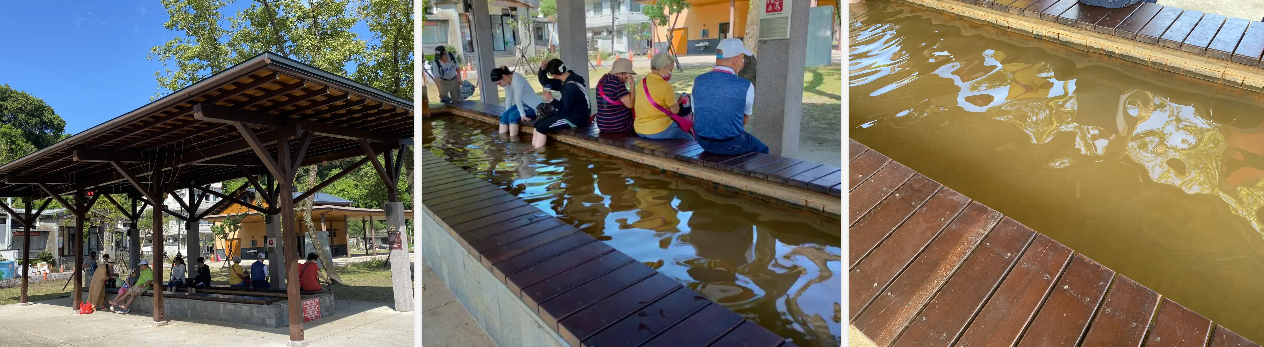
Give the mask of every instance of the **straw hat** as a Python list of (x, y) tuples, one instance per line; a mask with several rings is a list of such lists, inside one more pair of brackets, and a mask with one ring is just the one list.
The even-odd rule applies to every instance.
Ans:
[(625, 73), (636, 74), (632, 68), (632, 63), (629, 59), (625, 58), (617, 58), (613, 63), (613, 67), (610, 73), (612, 74), (621, 73)]

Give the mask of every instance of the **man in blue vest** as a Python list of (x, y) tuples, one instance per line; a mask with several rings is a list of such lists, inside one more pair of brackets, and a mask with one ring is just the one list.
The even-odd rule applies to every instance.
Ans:
[(705, 152), (723, 155), (739, 155), (752, 152), (769, 153), (769, 148), (757, 138), (745, 131), (744, 126), (751, 120), (754, 97), (754, 87), (751, 82), (736, 75), (745, 65), (745, 55), (755, 55), (745, 48), (739, 38), (723, 39), (716, 48), (716, 67), (711, 71), (698, 76), (695, 80), (692, 91), (692, 98), (696, 139)]
[(251, 265), (251, 272), (250, 276), (251, 280), (251, 286), (255, 289), (266, 289), (270, 288), (268, 281), (268, 275), (269, 277), (267, 266), (263, 263), (266, 258), (266, 254), (261, 251), (258, 255), (258, 260)]

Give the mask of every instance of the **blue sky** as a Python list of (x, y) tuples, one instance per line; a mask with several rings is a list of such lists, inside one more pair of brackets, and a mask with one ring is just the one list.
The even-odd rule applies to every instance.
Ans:
[[(44, 100), (66, 121), (66, 132), (75, 134), (147, 104), (158, 89), (154, 73), (162, 69), (161, 61), (146, 59), (152, 47), (165, 43), (177, 34), (162, 27), (169, 17), (159, 1), (80, 1), (50, 0), (46, 1), (4, 1), (0, 9), (0, 49), (0, 82)], [(361, 23), (354, 30), (365, 40), (372, 40), (366, 26)], [(248, 1), (237, 1), (225, 16), (231, 16), (235, 9), (250, 5)]]

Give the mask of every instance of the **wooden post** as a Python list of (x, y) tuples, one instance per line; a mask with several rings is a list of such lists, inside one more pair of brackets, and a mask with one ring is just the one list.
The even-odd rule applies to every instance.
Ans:
[[(277, 151), (279, 163), (284, 166), (282, 176), (278, 181), (278, 191), (276, 197), (279, 201), (283, 237), (278, 244), (280, 254), (286, 254), (288, 250), (297, 248), (297, 233), (295, 217), (293, 187), (295, 168), (290, 166), (291, 162), (289, 140), (278, 141)], [(285, 259), (290, 341), (304, 341), (302, 308), (300, 288), (296, 257), (291, 253)]]
[[(63, 206), (75, 214), (76, 234), (73, 241), (67, 243), (75, 246), (74, 256), (76, 266), (80, 266), (84, 263), (83, 245), (83, 241), (87, 233), (84, 227), (85, 223), (86, 211), (80, 209), (73, 206)], [(83, 273), (90, 270), (81, 266), (74, 274), (72, 274), (74, 283), (73, 288), (72, 300), (73, 304), (72, 309), (77, 310), (82, 304)], [(82, 196), (82, 190), (77, 190), (75, 200)]]

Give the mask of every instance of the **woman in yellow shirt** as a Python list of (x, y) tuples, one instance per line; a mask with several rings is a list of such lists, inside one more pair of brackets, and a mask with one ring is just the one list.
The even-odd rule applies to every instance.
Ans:
[[(677, 98), (669, 81), (674, 67), (673, 59), (668, 53), (660, 52), (651, 58), (651, 72), (642, 80), (643, 86), (637, 86), (632, 94), (636, 96), (634, 102), (635, 115), (634, 128), (637, 134), (648, 139), (692, 139), (691, 135), (681, 129), (679, 125), (670, 117), (653, 104), (657, 104), (675, 114), (681, 113), (681, 107), (677, 102)], [(650, 102), (652, 96), (653, 103)]]

